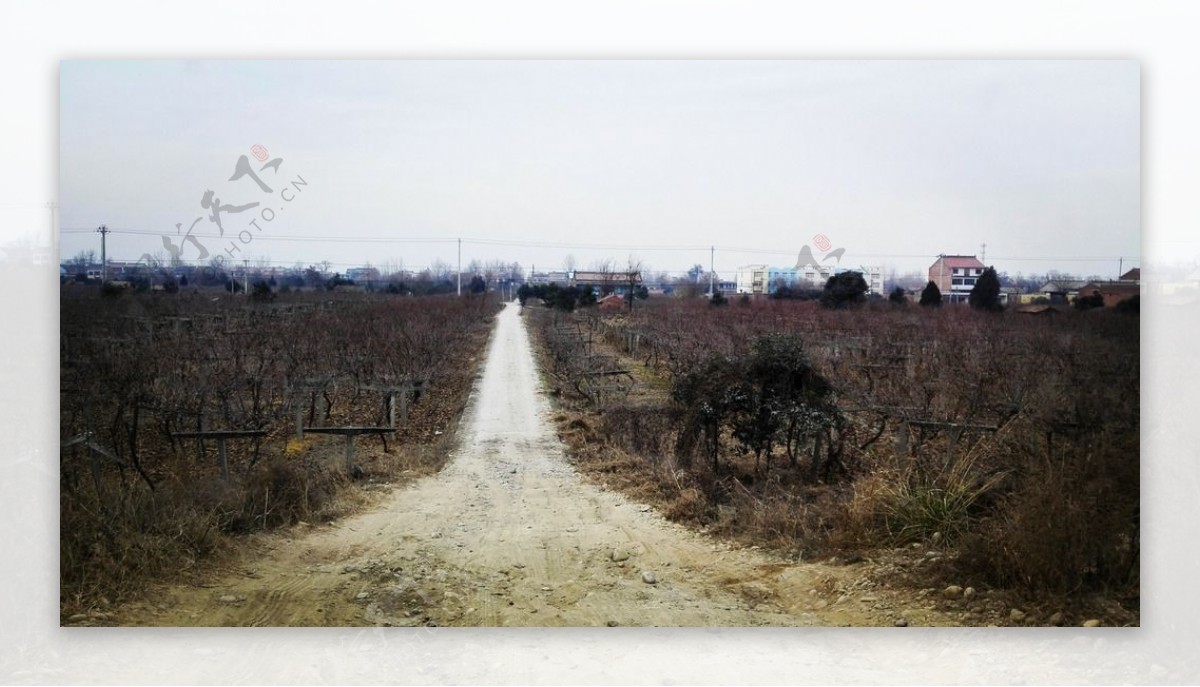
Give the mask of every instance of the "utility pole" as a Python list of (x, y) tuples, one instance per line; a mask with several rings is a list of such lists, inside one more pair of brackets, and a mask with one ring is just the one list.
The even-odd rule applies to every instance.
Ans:
[(1123, 256), (1119, 258), (1119, 262), (1118, 279), (1118, 281), (1123, 274)]
[(458, 258), (457, 281), (457, 295), (461, 298), (461, 275), (462, 271), (461, 260), (461, 238), (457, 239), (458, 251)]
[(109, 231), (105, 225), (101, 225), (96, 231), (101, 234), (102, 240), (102, 283), (107, 283), (106, 240), (106, 235)]
[[(938, 286), (940, 291), (944, 282), (945, 254), (939, 254), (939, 259), (938, 263), (939, 267)], [(944, 292), (942, 296), (943, 300), (952, 300), (949, 285), (947, 285), (946, 292)]]
[(249, 294), (248, 285), (248, 259), (244, 259), (243, 262), (244, 266), (243, 271), (244, 291), (243, 289), (244, 294)]
[(715, 293), (714, 285), (715, 275), (714, 271), (715, 259), (715, 247), (710, 245), (710, 288), (709, 293), (710, 299), (714, 297)]
[(986, 267), (986, 249), (987, 245), (985, 241), (981, 246), (981, 261)]

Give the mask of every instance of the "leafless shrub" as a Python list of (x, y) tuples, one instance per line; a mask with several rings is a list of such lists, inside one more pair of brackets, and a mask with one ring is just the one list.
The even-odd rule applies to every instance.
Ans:
[[(602, 321), (602, 343), (621, 355), (630, 356), (636, 332), (637, 360), (676, 387), (691, 384), (699, 392), (681, 401), (676, 413), (659, 415), (650, 425), (633, 410), (607, 408), (592, 425), (602, 446), (588, 445), (586, 465), (605, 464), (607, 452), (622, 454), (609, 468), (637, 473), (624, 481), (663, 500), (672, 516), (705, 524), (726, 533), (786, 549), (837, 551), (882, 546), (940, 535), (941, 545), (964, 574), (998, 585), (1062, 592), (1117, 589), (1136, 595), (1139, 554), (1139, 346), (1137, 321), (1117, 313), (1060, 311), (1043, 319), (1015, 313), (989, 314), (963, 307), (828, 311), (811, 303), (768, 301), (721, 309), (677, 299), (650, 299), (640, 311)], [(744, 368), (752, 352), (748, 343), (772, 334), (799, 335), (814, 373), (829, 381), (842, 424), (836, 430), (844, 472), (835, 479), (812, 477), (813, 453), (828, 450), (831, 437), (808, 438), (790, 452), (783, 441), (739, 442), (720, 403), (745, 377), (711, 365), (725, 359), (730, 370)], [(661, 468), (664, 440), (674, 442), (672, 470)], [(609, 471), (607, 483), (623, 482)], [(665, 392), (657, 403), (669, 407)]]
[[(428, 380), (419, 400), (409, 404), (408, 423), (398, 431), (400, 442), (431, 449), (425, 453), (406, 452), (402, 461), (378, 461), (359, 449), (371, 474), (389, 479), (399, 470), (428, 471), (443, 463), (449, 419), (457, 417), (466, 401), (473, 367), (463, 363), (479, 359), (497, 303), (483, 299), (409, 298), (330, 293), (283, 294), (268, 303), (225, 295), (212, 298), (181, 294), (130, 294), (118, 299), (102, 299), (90, 293), (64, 292), (61, 302), (61, 425), (64, 438), (85, 437), (107, 454), (99, 460), (77, 441), (62, 453), (60, 513), (61, 588), (63, 604), (85, 605), (130, 594), (148, 580), (178, 574), (217, 552), (228, 534), (280, 526), (302, 519), (325, 519), (345, 507), (345, 477), (330, 467), (341, 449), (288, 451), (297, 407), (308, 411), (306, 422), (377, 425), (387, 420), (383, 396), (364, 387), (415, 378)], [(228, 444), (229, 480), (221, 479), (216, 445), (176, 437), (176, 433), (208, 429), (265, 429), (263, 439)]]

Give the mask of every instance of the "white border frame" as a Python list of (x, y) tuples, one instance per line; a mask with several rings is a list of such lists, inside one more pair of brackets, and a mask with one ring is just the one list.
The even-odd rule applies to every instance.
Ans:
[[(1185, 347), (1200, 310), (1167, 307), (1148, 298), (1143, 313), (1143, 627), (1139, 629), (899, 629), (527, 630), (479, 629), (115, 630), (59, 629), (57, 609), (57, 284), (48, 271), (36, 277), (0, 264), (0, 349), (12, 355), (1, 365), (0, 552), (0, 681), (8, 683), (653, 683), (1089, 683), (1192, 682), (1200, 679), (1195, 650), (1200, 609), (1195, 581), (1200, 524), (1195, 381), (1200, 380)], [(256, 5), (221, 0), (200, 4), (115, 2), (5, 2), (0, 12), (5, 93), (0, 119), (5, 164), (0, 167), (0, 204), (9, 222), (36, 221), (24, 209), (56, 197), (58, 60), (71, 58), (234, 57), (504, 58), (508, 57), (719, 58), (1118, 58), (1139, 60), (1143, 74), (1144, 260), (1200, 257), (1191, 187), (1200, 143), (1196, 80), (1200, 2), (900, 2), (896, 1), (796, 2), (468, 2), (328, 3), (311, 0)]]

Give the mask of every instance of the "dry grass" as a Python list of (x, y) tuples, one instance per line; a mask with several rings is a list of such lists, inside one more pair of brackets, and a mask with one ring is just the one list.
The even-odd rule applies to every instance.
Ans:
[(968, 531), (977, 512), (977, 504), (1001, 485), (1008, 474), (1004, 471), (985, 475), (971, 459), (965, 458), (930, 472), (915, 466), (902, 473), (891, 475), (885, 486), (874, 494), (880, 499), (878, 510), (882, 512), (884, 526), (892, 543), (905, 543), (915, 541), (928, 541), (938, 534), (943, 546), (958, 543)]
[[(940, 563), (901, 569), (895, 582), (925, 587), (946, 578), (1008, 594), (1035, 608), (1040, 598), (1079, 613), (1121, 601), (1102, 615), (1136, 623), (1139, 562), (1136, 324), (1113, 318), (1074, 319), (1038, 329), (1023, 320), (971, 322), (998, 330), (968, 343), (981, 349), (957, 377), (942, 369), (954, 362), (935, 358), (918, 386), (903, 378), (871, 389), (890, 393), (919, 386), (943, 395), (945, 413), (975, 407), (983, 389), (999, 400), (987, 409), (1001, 414), (1001, 429), (962, 441), (951, 463), (944, 463), (949, 448), (945, 434), (915, 434), (907, 455), (896, 455), (890, 423), (880, 442), (848, 454), (849, 475), (822, 484), (806, 474), (807, 455), (792, 469), (777, 448), (770, 469), (757, 469), (752, 456), (742, 455), (728, 433), (722, 435), (719, 466), (679, 453), (678, 409), (657, 388), (633, 395), (635, 402), (590, 406), (564, 394), (560, 399), (559, 430), (580, 470), (596, 481), (658, 507), (666, 516), (731, 538), (805, 556), (885, 556), (900, 543), (936, 541)], [(747, 312), (748, 324), (704, 331), (696, 348), (700, 355), (723, 337), (780, 325)], [(1025, 348), (1002, 348), (1022, 326), (1033, 343), (1063, 347), (1069, 356), (1050, 365), (1048, 355), (1028, 356)], [(958, 312), (933, 316), (937, 336), (951, 338), (974, 313)], [(621, 330), (615, 326), (602, 353), (622, 355), (622, 365), (638, 370), (641, 363), (623, 355)], [(686, 324), (706, 318), (665, 311), (657, 314)], [(850, 441), (863, 442), (875, 425), (865, 421)], [(1000, 354), (1014, 355), (1007, 366), (994, 364)], [(990, 385), (954, 383), (987, 378)], [(888, 340), (880, 319), (877, 340)], [(1095, 594), (1105, 594), (1107, 601), (1096, 607)]]
[(341, 442), (317, 439), (291, 443), (275, 457), (267, 459), (244, 476), (233, 475), (230, 481), (211, 476), (186, 483), (174, 479), (163, 482), (153, 491), (135, 485), (122, 485), (118, 475), (109, 475), (102, 500), (92, 485), (76, 485), (63, 490), (60, 535), (62, 613), (68, 615), (115, 603), (137, 595), (148, 581), (174, 579), (220, 560), (223, 553), (229, 552), (235, 536), (307, 522), (328, 522), (358, 510), (370, 501), (370, 492), (358, 487), (395, 485), (438, 471), (446, 462), (451, 440), (445, 435), (434, 443), (395, 448), (389, 453), (370, 447), (359, 454), (363, 477), (355, 482), (341, 467)]
[(1078, 461), (1042, 464), (1031, 468), (1003, 498), (994, 515), (982, 523), (964, 547), (963, 568), (977, 572), (995, 584), (1068, 595), (1082, 591), (1107, 590), (1136, 598), (1139, 581), (1140, 550), (1136, 463), (1127, 460), (1123, 451), (1097, 450)]
[[(342, 467), (343, 448), (340, 438), (310, 435), (300, 442), (289, 436), (290, 428), (274, 428), (260, 449), (260, 459), (252, 464), (251, 451), (242, 445), (230, 447), (230, 479), (216, 477), (214, 463), (194, 461), (190, 446), (178, 454), (148, 431), (142, 441), (143, 462), (153, 463), (154, 490), (129, 469), (119, 471), (106, 464), (97, 486), (77, 454), (64, 454), (60, 496), (60, 611), (63, 617), (103, 608), (138, 596), (150, 582), (182, 580), (220, 563), (243, 535), (304, 522), (327, 522), (357, 511), (392, 486), (439, 471), (447, 462), (454, 435), (454, 424), (465, 406), (476, 365), (459, 365), (411, 409), (409, 421), (397, 439), (390, 439), (387, 453), (378, 439), (360, 439), (355, 459), (362, 476), (353, 480)], [(488, 338), (487, 328), (478, 328), (464, 345), (465, 350), (482, 351)]]

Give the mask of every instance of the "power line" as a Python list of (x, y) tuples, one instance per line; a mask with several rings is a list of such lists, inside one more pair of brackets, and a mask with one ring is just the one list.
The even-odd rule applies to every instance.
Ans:
[[(615, 250), (636, 252), (657, 251), (704, 251), (725, 253), (779, 256), (794, 256), (798, 250), (721, 245), (681, 244), (582, 243), (559, 241), (540, 241), (521, 239), (465, 237), (461, 238), (386, 236), (293, 236), (269, 234), (259, 234), (254, 237), (255, 241), (385, 244), (446, 244), (457, 243), (524, 248), (580, 250)], [(1062, 256), (994, 256), (992, 261), (1097, 262), (1115, 261), (1124, 256), (1066, 257)], [(851, 260), (874, 259), (920, 259), (937, 257), (926, 253), (854, 253)], [(144, 229), (114, 229), (110, 227), (108, 233), (129, 235), (170, 236), (167, 232)], [(236, 240), (236, 235), (224, 236), (192, 233), (196, 239)], [(72, 227), (61, 229), (62, 234), (75, 234), (94, 233), (96, 229)], [(1138, 262), (1141, 258), (1133, 257), (1131, 261)]]
[[(253, 240), (292, 241), (303, 242), (307, 241), (361, 243), (453, 243), (458, 239), (450, 238), (430, 237), (426, 238), (414, 237), (374, 237), (352, 236), (293, 236), (260, 234), (255, 236)], [(129, 229), (114, 229), (110, 228), (108, 232), (116, 234), (156, 236), (172, 236), (169, 232), (151, 230)], [(210, 234), (191, 233), (190, 236), (200, 239), (229, 240), (237, 240), (237, 234), (226, 236)], [(86, 230), (78, 228), (62, 229), (63, 234), (82, 234), (93, 230)]]

